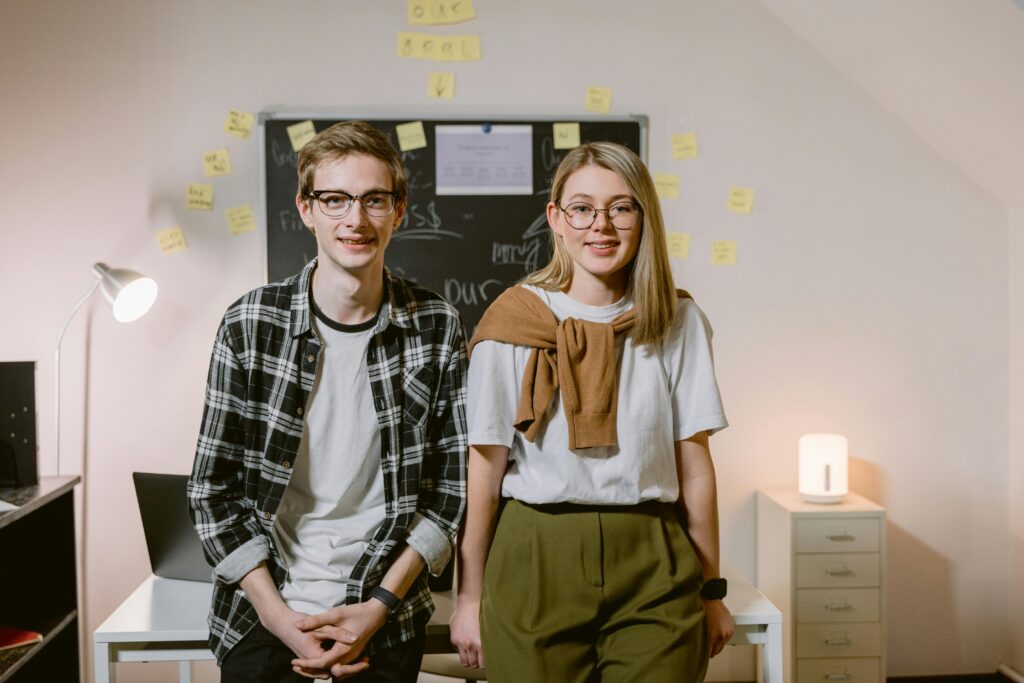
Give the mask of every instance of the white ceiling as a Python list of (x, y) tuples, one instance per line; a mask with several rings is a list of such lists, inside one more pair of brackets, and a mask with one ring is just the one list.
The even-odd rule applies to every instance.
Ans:
[(819, 54), (911, 128), (1007, 208), (1024, 211), (1024, 0), (759, 0), (765, 6)]

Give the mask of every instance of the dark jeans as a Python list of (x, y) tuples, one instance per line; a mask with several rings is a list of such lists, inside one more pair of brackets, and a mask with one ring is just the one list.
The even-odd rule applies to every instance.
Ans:
[[(311, 683), (315, 679), (306, 678), (292, 671), (291, 661), (296, 655), (258, 622), (250, 633), (231, 649), (221, 665), (221, 683)], [(347, 683), (416, 683), (425, 645), (425, 636), (421, 633), (417, 637), (394, 648), (376, 651), (369, 659), (370, 668), (355, 676), (343, 679)]]

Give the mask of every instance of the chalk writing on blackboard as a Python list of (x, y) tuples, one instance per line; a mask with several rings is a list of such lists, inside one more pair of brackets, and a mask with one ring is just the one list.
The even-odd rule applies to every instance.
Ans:
[(457, 278), (446, 278), (444, 282), (444, 296), (452, 304), (457, 306), (461, 304), (472, 305), (481, 305), (497, 297), (507, 286), (499, 279), (488, 279), (481, 282), (463, 281)]

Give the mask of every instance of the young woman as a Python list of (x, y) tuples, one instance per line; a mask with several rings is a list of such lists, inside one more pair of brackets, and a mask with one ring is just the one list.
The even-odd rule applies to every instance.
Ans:
[(716, 485), (707, 436), (727, 425), (714, 373), (709, 323), (690, 296), (673, 288), (662, 218), (652, 179), (640, 159), (628, 149), (611, 143), (590, 143), (570, 151), (556, 172), (546, 213), (555, 244), (552, 262), (500, 296), (485, 313), (472, 342), (469, 381), (469, 440), (468, 505), (459, 554), (459, 587), (450, 633), (464, 666), (486, 667), (489, 682), (702, 681), (709, 661), (732, 636), (732, 619), (722, 601), (725, 581), (720, 579)]

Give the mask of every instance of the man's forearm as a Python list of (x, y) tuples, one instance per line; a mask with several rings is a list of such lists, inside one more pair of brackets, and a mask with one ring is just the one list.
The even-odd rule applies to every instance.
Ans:
[(379, 585), (400, 598), (404, 598), (411, 587), (426, 565), (424, 558), (410, 546), (405, 546), (388, 570)]
[(259, 615), (261, 622), (266, 624), (283, 608), (287, 607), (265, 563), (261, 563), (244, 576), (239, 583), (241, 587)]

